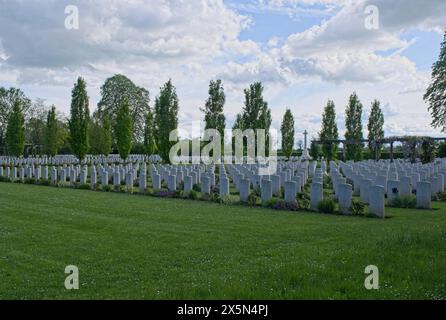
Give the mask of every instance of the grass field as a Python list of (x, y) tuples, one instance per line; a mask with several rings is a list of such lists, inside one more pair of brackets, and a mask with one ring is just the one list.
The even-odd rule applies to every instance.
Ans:
[[(388, 209), (389, 218), (385, 220), (306, 213), (289, 213), (185, 200), (161, 199), (152, 197), (4, 183), (0, 183), (0, 299), (276, 299), (446, 299), (446, 203), (434, 203), (435, 210), (429, 211)], [(377, 265), (380, 271), (380, 290), (369, 291), (364, 288), (364, 268), (369, 265)], [(66, 265), (77, 265), (80, 272), (80, 290), (68, 291), (64, 287)]]

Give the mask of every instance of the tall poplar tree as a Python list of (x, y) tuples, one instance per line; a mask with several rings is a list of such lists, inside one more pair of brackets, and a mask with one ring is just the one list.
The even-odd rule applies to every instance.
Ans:
[(16, 100), (9, 116), (8, 123), (6, 131), (6, 140), (8, 151), (10, 155), (18, 157), (23, 155), (24, 151), (25, 141), (25, 121), (20, 101)]
[(58, 153), (59, 146), (58, 129), (58, 122), (56, 116), (56, 110), (55, 106), (52, 106), (47, 115), (47, 119), (45, 127), (44, 138), (44, 150), (47, 155), (54, 156)]
[(346, 109), (346, 116), (345, 125), (346, 129), (345, 138), (346, 140), (353, 141), (353, 143), (347, 143), (346, 148), (346, 154), (347, 160), (361, 161), (363, 157), (362, 153), (364, 145), (358, 141), (363, 140), (362, 123), (362, 111), (363, 107), (355, 91), (349, 98), (349, 103)]
[(121, 158), (126, 161), (131, 151), (132, 143), (132, 117), (131, 117), (129, 104), (127, 99), (124, 99), (121, 103), (117, 111), (115, 127), (115, 131), (117, 142), (117, 148)]
[(71, 148), (78, 159), (82, 161), (85, 157), (89, 149), (89, 138), (88, 131), (90, 119), (89, 108), (89, 98), (86, 89), (86, 83), (80, 76), (72, 91), (72, 97), (69, 123), (70, 139)]
[(154, 117), (152, 113), (153, 112), (148, 112), (146, 116), (145, 122), (144, 141), (144, 146), (145, 152), (147, 155), (151, 155), (155, 154), (157, 150), (155, 134), (155, 130)]
[(294, 118), (292, 113), (290, 109), (287, 109), (284, 115), (281, 127), (282, 147), (282, 151), (287, 158), (291, 157), (293, 150), (295, 139)]
[(208, 99), (206, 100), (205, 107), (201, 110), (204, 114), (205, 129), (214, 129), (219, 130), (221, 137), (224, 137), (224, 133), (226, 122), (224, 112), (224, 106), (226, 99), (223, 86), (221, 80), (218, 80), (210, 82), (208, 91), (209, 95)]
[(160, 93), (155, 102), (154, 119), (155, 127), (154, 125), (154, 130), (157, 143), (157, 148), (160, 156), (165, 162), (169, 162), (169, 154), (170, 150), (175, 143), (170, 141), (169, 140), (170, 132), (178, 128), (178, 119), (179, 103), (175, 88), (170, 80), (161, 88)]
[(324, 110), (322, 118), (322, 128), (319, 134), (319, 138), (322, 144), (322, 152), (327, 161), (331, 161), (337, 159), (338, 144), (329, 141), (339, 139), (337, 123), (336, 122), (336, 116), (335, 105), (333, 101), (329, 100)]
[(368, 126), (368, 141), (369, 139), (368, 146), (369, 150), (379, 159), (381, 154), (382, 148), (382, 143), (378, 142), (384, 138), (384, 128), (383, 130), (384, 122), (384, 116), (380, 107), (380, 103), (377, 99), (372, 103), (371, 112), (369, 117)]

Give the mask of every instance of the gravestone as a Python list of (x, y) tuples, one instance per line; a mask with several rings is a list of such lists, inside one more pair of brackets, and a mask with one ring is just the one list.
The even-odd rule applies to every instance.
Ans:
[(297, 183), (293, 181), (286, 181), (285, 184), (285, 201), (286, 203), (295, 205), (297, 203), (296, 199), (297, 193)]
[(338, 184), (338, 197), (340, 212), (343, 214), (349, 214), (352, 203), (352, 193), (353, 195), (352, 187), (351, 185), (342, 183), (344, 184)]
[(248, 199), (250, 191), (250, 181), (247, 179), (243, 179), (241, 180), (240, 181), (240, 201), (245, 203), (249, 200)]
[(310, 197), (310, 201), (311, 209), (316, 211), (317, 209), (318, 211), (318, 205), (323, 199), (323, 184), (321, 183), (313, 182), (311, 185)]
[(369, 199), (369, 209), (370, 213), (376, 216), (381, 218), (385, 218), (385, 197), (384, 187), (382, 186), (373, 186), (370, 188)]
[(417, 208), (424, 209), (431, 209), (431, 184), (428, 182), (421, 181), (417, 183), (416, 190)]
[(262, 180), (261, 185), (261, 195), (262, 203), (265, 204), (272, 198), (272, 181), (270, 180)]

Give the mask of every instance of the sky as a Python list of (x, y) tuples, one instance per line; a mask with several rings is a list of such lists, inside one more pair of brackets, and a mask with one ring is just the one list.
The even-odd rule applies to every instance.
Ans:
[[(264, 97), (272, 111), (273, 127), (278, 129), (286, 108), (290, 108), (295, 116), (296, 140), (302, 139), (302, 132), (306, 129), (311, 137), (316, 137), (320, 129), (323, 109), (329, 99), (335, 102), (340, 133), (344, 133), (344, 115), (349, 96), (355, 90), (364, 106), (363, 121), (365, 135), (368, 116), (372, 101), (378, 98), (385, 114), (385, 135), (421, 135), (442, 136), (441, 132), (430, 127), (431, 119), (423, 95), (430, 80), (431, 67), (438, 57), (446, 25), (446, 0), (144, 0), (0, 0), (0, 87), (20, 87), (31, 99), (42, 98), (65, 114), (69, 114), (71, 90), (79, 75), (87, 81), (91, 112), (95, 109), (100, 97), (100, 87), (107, 78), (119, 73), (128, 76), (135, 84), (149, 89), (152, 107), (161, 86), (171, 78), (176, 87), (180, 101), (180, 125), (186, 129), (193, 122), (202, 120), (200, 109), (204, 105), (210, 80), (222, 79), (226, 94), (225, 114), (231, 127), (237, 113), (242, 109), (244, 100), (243, 89), (260, 80), (265, 88)], [(68, 5), (78, 8), (78, 28), (70, 28), (74, 11), (65, 11)]]

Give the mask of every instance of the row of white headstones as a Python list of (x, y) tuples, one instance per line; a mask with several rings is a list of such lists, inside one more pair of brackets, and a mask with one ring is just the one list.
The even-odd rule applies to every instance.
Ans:
[[(65, 183), (86, 185), (89, 181), (91, 189), (95, 189), (97, 184), (119, 186), (123, 184), (132, 189), (137, 181), (140, 193), (146, 193), (149, 173), (153, 190), (161, 190), (165, 183), (169, 191), (173, 192), (182, 187), (185, 194), (192, 192), (194, 185), (200, 185), (202, 194), (210, 194), (216, 187), (222, 199), (230, 194), (231, 180), (242, 202), (247, 202), (250, 192), (256, 188), (260, 189), (262, 204), (275, 197), (280, 197), (283, 189), (285, 203), (296, 204), (296, 195), (302, 191), (311, 180), (310, 193), (310, 205), (312, 210), (317, 210), (320, 202), (324, 197), (323, 187), (327, 169), (325, 162), (319, 164), (315, 161), (278, 161), (276, 174), (268, 175), (259, 174), (262, 165), (258, 164), (164, 165), (159, 163), (160, 159), (137, 155), (132, 155), (125, 164), (118, 156), (100, 157), (90, 157), (82, 164), (76, 164), (75, 158), (69, 156), (50, 158), (0, 158), (0, 176), (7, 177), (13, 180), (24, 180), (28, 178), (50, 180), (52, 184)], [(399, 159), (392, 163), (388, 161), (330, 162), (329, 171), (333, 186), (333, 198), (339, 202), (340, 213), (349, 214), (354, 195), (359, 197), (364, 203), (369, 205), (370, 213), (380, 217), (385, 217), (385, 197), (389, 202), (396, 197), (407, 196), (416, 193), (417, 207), (431, 209), (431, 196), (444, 191), (446, 176), (446, 159), (437, 159), (433, 164), (413, 164)]]

